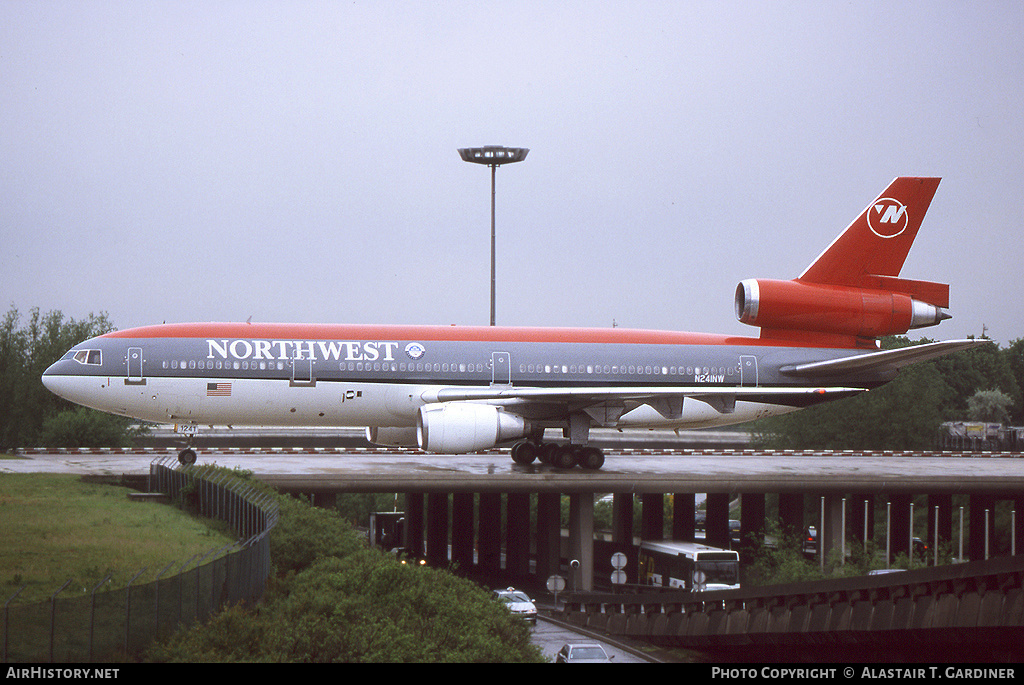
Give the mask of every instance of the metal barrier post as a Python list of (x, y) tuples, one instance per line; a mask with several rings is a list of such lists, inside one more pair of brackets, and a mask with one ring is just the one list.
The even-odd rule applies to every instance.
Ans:
[(27, 586), (27, 584), (23, 584), (5, 603), (4, 608), (4, 637), (3, 658), (3, 662), (6, 663), (8, 658), (9, 636), (9, 605)]
[(130, 653), (129, 647), (131, 612), (131, 584), (148, 569), (148, 567), (144, 567), (129, 581), (126, 590), (126, 599), (125, 634), (124, 650), (126, 655)]
[(111, 578), (111, 574), (109, 574), (93, 588), (90, 594), (90, 616), (89, 629), (88, 648), (89, 662), (91, 663), (93, 659), (94, 635), (95, 609), (95, 595), (97, 590)]
[(68, 586), (72, 581), (72, 579), (68, 579), (50, 598), (51, 612), (49, 650), (49, 662), (53, 664), (54, 658), (54, 654), (56, 606), (56, 596)]

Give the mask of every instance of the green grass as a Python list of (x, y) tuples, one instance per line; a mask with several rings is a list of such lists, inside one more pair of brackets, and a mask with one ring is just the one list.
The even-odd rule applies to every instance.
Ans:
[(25, 585), (15, 602), (19, 604), (47, 599), (67, 581), (72, 581), (58, 596), (64, 598), (88, 593), (110, 573), (112, 577), (99, 591), (121, 589), (141, 571), (136, 583), (150, 582), (173, 561), (177, 564), (168, 572), (173, 574), (181, 564), (194, 555), (225, 547), (235, 538), (222, 524), (194, 517), (172, 505), (129, 501), (127, 487), (82, 482), (77, 476), (40, 474), (0, 474), (0, 605)]

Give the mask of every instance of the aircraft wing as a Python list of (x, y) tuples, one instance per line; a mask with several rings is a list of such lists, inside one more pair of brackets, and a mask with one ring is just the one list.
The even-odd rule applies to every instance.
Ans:
[(843, 358), (782, 367), (780, 370), (783, 374), (808, 378), (837, 376), (850, 373), (896, 371), (904, 366), (933, 359), (954, 352), (989, 344), (994, 341), (981, 339), (967, 339), (936, 342), (895, 349), (874, 352)]
[(476, 401), (513, 404), (568, 405), (581, 410), (598, 405), (618, 404), (638, 406), (646, 403), (667, 418), (676, 418), (680, 415), (684, 398), (688, 397), (706, 403), (721, 413), (732, 413), (737, 400), (792, 406), (805, 406), (827, 400), (839, 399), (862, 393), (864, 388), (836, 387), (806, 388), (785, 387), (781, 388), (751, 387), (711, 387), (707, 388), (652, 386), (564, 387), (495, 386), (484, 388), (447, 387), (426, 392), (421, 397), (428, 403), (460, 401)]

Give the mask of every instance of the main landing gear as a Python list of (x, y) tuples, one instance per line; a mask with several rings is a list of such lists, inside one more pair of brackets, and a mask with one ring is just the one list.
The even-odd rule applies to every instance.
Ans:
[(569, 469), (575, 466), (590, 470), (600, 469), (604, 462), (604, 456), (602, 450), (594, 447), (570, 444), (538, 443), (526, 440), (517, 443), (512, 447), (511, 455), (514, 462), (520, 465), (528, 465), (538, 458), (542, 463), (565, 469)]

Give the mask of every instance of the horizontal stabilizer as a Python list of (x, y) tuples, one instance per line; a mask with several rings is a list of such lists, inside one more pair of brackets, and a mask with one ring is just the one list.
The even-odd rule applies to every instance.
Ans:
[(874, 275), (863, 275), (859, 284), (862, 287), (905, 294), (915, 299), (938, 307), (945, 308), (949, 307), (949, 285), (947, 284)]
[(786, 375), (805, 377), (830, 377), (839, 375), (869, 372), (897, 371), (904, 366), (937, 358), (947, 354), (988, 344), (992, 344), (992, 340), (976, 339), (935, 342), (895, 349), (874, 352), (842, 358), (783, 367), (779, 370)]

